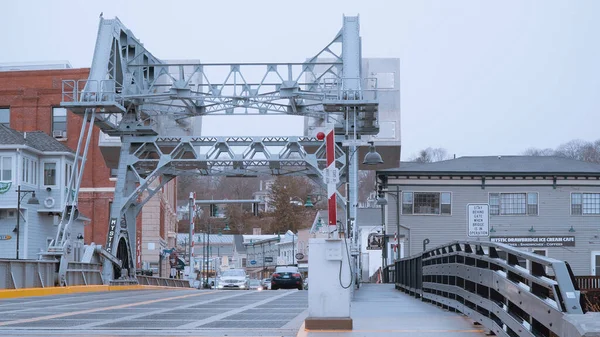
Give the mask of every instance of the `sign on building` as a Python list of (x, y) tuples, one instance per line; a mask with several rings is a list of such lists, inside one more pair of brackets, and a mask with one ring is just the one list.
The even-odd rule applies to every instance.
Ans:
[(504, 243), (505, 244), (517, 247), (554, 247), (575, 246), (575, 236), (536, 236), (532, 237), (522, 236), (504, 236), (502, 237), (491, 237), (490, 240), (492, 242)]
[(468, 237), (489, 237), (489, 204), (468, 204), (467, 207), (468, 229), (467, 227)]
[(367, 250), (382, 250), (384, 239), (383, 234), (371, 233), (370, 233), (368, 237)]

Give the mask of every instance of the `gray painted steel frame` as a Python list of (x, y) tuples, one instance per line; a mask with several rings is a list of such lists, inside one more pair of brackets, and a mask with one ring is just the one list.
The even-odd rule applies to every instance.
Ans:
[[(118, 19), (106, 20), (101, 17), (90, 75), (86, 81), (63, 81), (63, 106), (84, 117), (109, 135), (121, 137), (121, 147), (114, 198), (111, 211), (106, 251), (124, 262), (115, 266), (106, 258), (103, 270), (105, 282), (118, 278), (122, 267), (125, 276), (135, 277), (135, 250), (130, 249), (137, 233), (128, 224), (135, 226), (135, 218), (144, 204), (175, 176), (182, 174), (240, 176), (263, 174), (305, 175), (320, 184), (325, 161), (324, 144), (307, 137), (160, 137), (157, 125), (158, 116), (165, 115), (177, 120), (210, 114), (286, 114), (317, 118), (334, 125), (337, 142), (378, 134), (376, 85), (363, 91), (361, 72), (361, 48), (358, 17), (344, 17), (343, 28), (325, 48), (304, 63), (169, 64), (153, 56)], [(358, 162), (354, 145), (350, 155), (336, 144), (336, 167), (348, 175), (340, 180), (339, 186), (347, 182), (351, 216), (355, 219)], [(261, 68), (264, 74), (259, 81), (250, 81), (250, 68)], [(89, 145), (88, 138), (84, 144), (79, 143), (77, 153), (86, 152)], [(345, 209), (347, 201), (340, 196), (339, 203)], [(341, 57), (334, 49), (340, 46), (342, 51)]]
[(56, 282), (55, 273), (56, 262), (54, 261), (17, 260), (4, 260), (0, 260), (0, 289), (17, 289), (26, 288), (49, 287), (54, 287)]

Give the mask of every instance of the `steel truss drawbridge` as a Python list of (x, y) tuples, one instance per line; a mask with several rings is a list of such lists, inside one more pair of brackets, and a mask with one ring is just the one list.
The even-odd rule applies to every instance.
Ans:
[[(135, 249), (130, 249), (136, 241), (135, 220), (143, 205), (174, 177), (182, 175), (254, 176), (261, 175), (304, 175), (323, 185), (323, 171), (327, 166), (325, 143), (311, 135), (300, 137), (278, 136), (216, 137), (195, 136), (189, 129), (193, 118), (210, 115), (293, 115), (311, 119), (313, 123), (335, 131), (335, 165), (342, 173), (337, 187), (347, 184), (348, 200), (338, 194), (337, 202), (347, 209), (349, 218), (356, 218), (358, 163), (355, 154), (362, 137), (379, 133), (378, 116), (377, 85), (375, 80), (361, 77), (361, 55), (358, 17), (344, 17), (342, 29), (327, 46), (303, 63), (240, 63), (230, 64), (190, 62), (166, 62), (152, 55), (133, 34), (117, 19), (101, 19), (89, 79), (79, 81), (63, 81), (63, 97), (61, 105), (82, 116), (84, 121), (77, 153), (79, 159), (73, 169), (75, 173), (83, 172), (93, 124), (97, 126), (106, 134), (120, 138), (117, 179), (109, 226), (103, 272), (105, 283), (120, 278), (135, 278)], [(71, 218), (61, 221), (56, 241), (48, 250), (67, 264), (71, 259), (69, 250)], [(70, 183), (66, 207), (76, 210), (80, 179), (74, 179)], [(182, 128), (180, 132), (166, 132), (162, 123), (166, 120)]]

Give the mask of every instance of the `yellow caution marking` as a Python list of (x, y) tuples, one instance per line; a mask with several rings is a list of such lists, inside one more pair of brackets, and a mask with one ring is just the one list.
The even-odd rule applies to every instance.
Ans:
[(90, 286), (75, 286), (59, 287), (37, 288), (9, 289), (4, 289), (0, 290), (0, 299), (45, 296), (80, 293), (115, 291), (138, 290), (169, 289), (190, 289), (188, 288), (179, 288), (158, 286), (136, 285), (115, 286), (101, 285), (94, 285)]
[(116, 309), (120, 309), (143, 305), (186, 298), (191, 297), (206, 295), (215, 293), (215, 290), (210, 292), (204, 292), (172, 297), (145, 301), (141, 302), (98, 308), (64, 313), (43, 316), (32, 318), (15, 320), (11, 321), (0, 322), (0, 326), (4, 326), (14, 324), (26, 323), (39, 321), (51, 319), (60, 318), (82, 314), (98, 312), (111, 310)]

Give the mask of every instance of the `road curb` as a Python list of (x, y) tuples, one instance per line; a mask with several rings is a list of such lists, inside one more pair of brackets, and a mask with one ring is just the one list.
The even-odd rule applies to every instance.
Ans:
[(79, 293), (102, 292), (116, 291), (139, 290), (164, 289), (189, 289), (187, 288), (180, 288), (160, 286), (138, 285), (108, 286), (110, 285), (93, 285), (91, 286), (75, 286), (59, 287), (37, 288), (9, 289), (0, 290), (0, 299), (18, 298), (25, 297), (49, 296), (54, 295)]
[(303, 322), (296, 336), (297, 337), (307, 337), (308, 335), (308, 333), (305, 328), (305, 323)]

